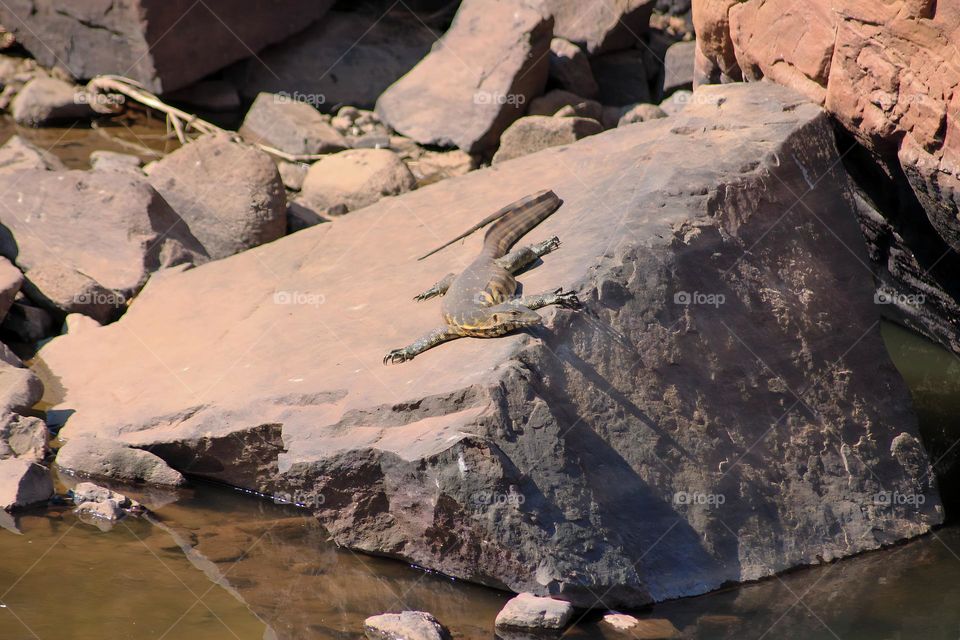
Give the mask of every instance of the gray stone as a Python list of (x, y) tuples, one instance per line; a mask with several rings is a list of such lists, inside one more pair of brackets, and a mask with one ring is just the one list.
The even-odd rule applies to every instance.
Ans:
[[(5, 206), (0, 215), (0, 253), (26, 271), (58, 267), (74, 270), (108, 290), (128, 295), (139, 290), (151, 272), (174, 264), (201, 262), (206, 259), (204, 252), (181, 219), (143, 178), (126, 172), (31, 170), (0, 174), (0, 192), (6, 193)], [(86, 289), (76, 290), (78, 295)]]
[(124, 512), (116, 502), (108, 500), (100, 502), (83, 502), (77, 505), (75, 512), (80, 516), (86, 516), (91, 518), (102, 519), (110, 522), (114, 522), (123, 516)]
[(657, 105), (640, 103), (626, 109), (618, 121), (617, 126), (624, 126), (635, 123), (667, 117), (667, 113)]
[(140, 158), (135, 155), (104, 150), (95, 150), (90, 155), (90, 161), (91, 169), (98, 171), (127, 171), (139, 175), (142, 162)]
[(9, 510), (26, 507), (47, 501), (53, 494), (53, 483), (49, 471), (41, 465), (25, 459), (11, 458), (0, 460), (0, 509)]
[(295, 155), (306, 155), (336, 152), (348, 148), (347, 140), (311, 105), (286, 95), (263, 93), (259, 93), (248, 111), (238, 132), (249, 142), (258, 142)]
[[(890, 447), (901, 433), (920, 439), (909, 391), (886, 354), (847, 176), (839, 163), (832, 124), (819, 106), (778, 85), (763, 82), (700, 88), (715, 100), (697, 100), (677, 116), (610, 131), (403, 194), (236, 256), (179, 272), (158, 272), (121, 320), (93, 331), (56, 337), (39, 354), (67, 390), (54, 412), (72, 411), (60, 435), (68, 441), (86, 434), (148, 449), (177, 469), (255, 491), (322, 496), (311, 508), (334, 542), (354, 550), (394, 557), (465, 580), (565, 599), (576, 605), (630, 607), (694, 594), (860, 553), (924, 534), (944, 516), (927, 457), (893, 454)], [(459, 271), (476, 258), (481, 232), (421, 262), (416, 258), (518, 197), (553, 188), (564, 205), (521, 240), (522, 245), (558, 236), (564, 244), (520, 277), (524, 293), (575, 290), (589, 311), (544, 309), (544, 327), (495, 339), (459, 339), (401, 365), (381, 367), (383, 356), (442, 324), (437, 302), (415, 303), (411, 298), (450, 271)], [(880, 504), (881, 490), (916, 496), (911, 504)], [(804, 201), (824, 222), (794, 203), (816, 181)], [(144, 357), (143, 340), (162, 358)]]
[(668, 96), (678, 89), (692, 90), (696, 49), (697, 45), (695, 41), (678, 42), (670, 46), (666, 51), (666, 55), (664, 59), (664, 79), (662, 95)]
[(332, 11), (325, 18), (302, 32), (263, 52), (258, 59), (251, 58), (230, 71), (245, 98), (252, 98), (260, 92), (281, 93), (290, 97), (305, 100), (322, 111), (334, 111), (343, 104), (372, 108), (380, 94), (410, 70), (427, 54), (440, 34), (435, 34), (416, 17), (402, 10), (385, 14), (361, 11)]
[(547, 597), (539, 597), (531, 593), (521, 593), (510, 600), (497, 615), (495, 623), (496, 627), (551, 630), (560, 630), (566, 627), (574, 612), (572, 603)]
[(32, 416), (25, 416), (14, 413), (6, 413), (0, 424), (0, 458), (14, 457), (37, 462), (43, 461), (49, 452), (49, 432), (43, 420)]
[(399, 613), (387, 613), (369, 617), (364, 622), (365, 635), (368, 640), (450, 640), (451, 636), (448, 630), (430, 613), (418, 611), (404, 611)]
[(89, 118), (96, 115), (89, 103), (91, 98), (77, 87), (59, 79), (44, 77), (38, 77), (26, 83), (12, 101), (10, 111), (16, 123), (32, 126), (48, 125)]
[(277, 160), (277, 166), (282, 182), (286, 188), (295, 191), (299, 191), (302, 187), (304, 181), (311, 165), (304, 162), (290, 162), (282, 160)]
[(211, 259), (219, 259), (282, 237), (286, 228), (286, 201), (284, 188), (275, 164), (267, 154), (251, 146), (234, 142), (224, 135), (206, 135), (157, 161), (149, 175), (149, 181), (184, 221)]
[(499, 149), (492, 160), (494, 164), (513, 159), (551, 147), (569, 144), (588, 136), (600, 133), (604, 128), (596, 121), (591, 119), (575, 117), (560, 118), (544, 116), (527, 116), (517, 121), (503, 133)]
[(44, 387), (39, 378), (29, 369), (10, 365), (6, 363), (0, 363), (0, 415), (5, 416), (11, 412), (23, 412), (32, 408), (42, 398)]
[(562, 38), (555, 38), (551, 40), (549, 59), (549, 79), (559, 87), (572, 93), (587, 98), (595, 98), (598, 92), (598, 86), (593, 76), (587, 56), (578, 46)]
[(410, 171), (394, 152), (383, 149), (357, 149), (330, 155), (311, 165), (302, 186), (301, 195), (304, 204), (319, 209), (328, 209), (342, 204), (351, 211), (370, 205), (385, 196), (401, 194), (415, 187), (415, 179)]
[[(598, 120), (602, 117), (602, 105), (597, 101), (585, 99), (570, 92), (562, 90), (553, 90), (531, 101), (529, 106), (528, 115), (560, 116), (567, 117), (571, 115)], [(560, 112), (567, 107), (571, 107), (570, 111)]]
[(285, 0), (281, 11), (274, 4), (251, 0), (167, 0), (163, 2), (132, 0), (118, 4), (96, 0), (72, 0), (68, 4), (57, 0), (8, 0), (0, 4), (0, 20), (44, 67), (64, 65), (75, 78), (90, 78), (102, 74), (118, 74), (133, 78), (155, 93), (168, 92), (185, 86), (299, 31), (325, 14), (334, 0)]
[(598, 53), (629, 48), (638, 42), (640, 36), (646, 33), (655, 0), (606, 0), (599, 2), (585, 2), (581, 0), (544, 0), (545, 9), (554, 17), (554, 35), (575, 43), (592, 56)]
[(49, 152), (42, 150), (24, 139), (18, 135), (13, 135), (0, 148), (0, 171), (5, 172), (25, 169), (48, 170), (60, 170), (65, 168), (61, 161)]
[(150, 484), (177, 486), (185, 482), (184, 476), (172, 469), (160, 458), (150, 452), (130, 447), (116, 441), (94, 437), (76, 437), (70, 439), (58, 450), (56, 460), (58, 467), (66, 471), (94, 477), (103, 477), (125, 482), (144, 482)]
[(551, 21), (541, 14), (541, 7), (531, 0), (464, 0), (453, 23), (441, 40), (420, 63), (383, 93), (377, 101), (376, 111), (381, 120), (398, 132), (420, 143), (458, 147), (470, 154), (494, 148), (502, 132), (525, 111), (527, 102), (542, 92), (547, 79)]
[(638, 50), (629, 50), (597, 56), (591, 59), (591, 67), (599, 88), (598, 100), (605, 105), (622, 106), (636, 103), (652, 101), (644, 53)]

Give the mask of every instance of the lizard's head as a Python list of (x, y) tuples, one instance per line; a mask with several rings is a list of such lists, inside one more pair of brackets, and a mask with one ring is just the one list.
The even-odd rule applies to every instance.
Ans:
[(518, 329), (538, 325), (542, 322), (541, 316), (531, 309), (516, 305), (501, 304), (484, 309), (483, 314), (467, 325), (460, 326), (467, 335), (479, 337), (496, 337)]

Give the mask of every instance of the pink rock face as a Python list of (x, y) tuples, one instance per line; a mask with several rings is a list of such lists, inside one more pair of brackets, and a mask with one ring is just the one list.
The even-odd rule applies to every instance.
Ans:
[[(812, 0), (800, 3), (789, 0), (694, 0), (694, 17), (700, 39), (698, 57), (698, 81), (716, 80), (721, 70), (735, 77), (740, 70), (747, 79), (767, 78), (796, 89), (823, 106), (866, 146), (886, 158), (899, 162), (936, 231), (954, 249), (960, 248), (960, 160), (960, 49), (960, 6), (953, 3), (918, 0), (882, 2), (867, 0)], [(739, 70), (731, 71), (731, 46)]]

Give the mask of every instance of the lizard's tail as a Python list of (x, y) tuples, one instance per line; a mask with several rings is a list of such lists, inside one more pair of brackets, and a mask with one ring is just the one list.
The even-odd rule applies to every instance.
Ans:
[(484, 252), (492, 253), (495, 258), (505, 255), (518, 240), (557, 210), (563, 202), (552, 190), (545, 190), (525, 197), (504, 207), (502, 216), (487, 231), (484, 240)]

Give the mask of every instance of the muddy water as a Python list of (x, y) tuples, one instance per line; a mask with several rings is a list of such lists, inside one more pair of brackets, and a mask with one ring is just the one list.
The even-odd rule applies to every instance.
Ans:
[[(508, 595), (455, 581), (394, 561), (358, 555), (332, 545), (312, 518), (301, 510), (221, 487), (198, 485), (186, 491), (136, 494), (154, 513), (150, 518), (130, 518), (107, 530), (79, 520), (66, 506), (0, 519), (0, 553), (0, 640), (37, 639), (97, 640), (104, 639), (339, 639), (360, 637), (364, 617), (387, 610), (416, 609), (432, 611), (462, 640), (491, 639), (495, 615)], [(855, 640), (960, 638), (960, 525), (949, 525), (922, 539), (894, 548), (711, 595), (662, 604), (636, 614), (641, 617), (667, 618), (689, 638), (708, 640), (754, 638)], [(883, 328), (889, 350), (911, 388), (924, 433), (941, 474), (952, 479), (960, 448), (951, 449), (960, 431), (960, 359), (892, 324)], [(160, 120), (137, 115), (98, 128), (22, 129), (0, 119), (0, 143), (15, 132), (58, 155), (70, 168), (86, 168), (91, 150), (106, 149), (139, 154), (146, 162), (177, 147)], [(565, 638), (632, 638), (633, 634), (612, 631), (590, 616), (580, 619)], [(957, 503), (955, 492), (947, 491), (947, 503)], [(66, 477), (60, 491), (73, 481)]]

